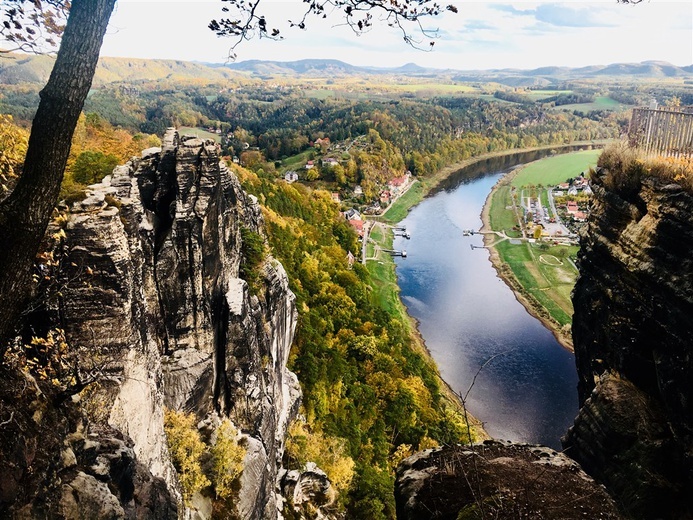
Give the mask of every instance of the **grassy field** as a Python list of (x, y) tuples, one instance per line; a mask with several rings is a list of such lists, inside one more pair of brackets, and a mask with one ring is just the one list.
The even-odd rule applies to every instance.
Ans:
[(218, 143), (221, 142), (221, 136), (214, 133), (209, 132), (205, 129), (190, 127), (179, 127), (178, 131), (180, 135), (194, 135), (202, 139), (211, 139)]
[[(371, 275), (373, 283), (374, 297), (385, 310), (392, 316), (398, 319), (407, 326), (410, 322), (406, 310), (399, 297), (399, 286), (398, 286), (394, 260), (389, 254), (380, 252), (377, 260), (369, 260), (366, 265)], [(370, 239), (377, 244), (380, 248), (391, 249), (393, 244), (393, 234), (388, 228), (384, 233), (381, 226), (376, 225), (371, 232)], [(371, 256), (372, 252), (371, 245), (368, 246)]]
[(600, 96), (590, 103), (586, 103), (562, 105), (555, 107), (556, 110), (577, 111), (583, 113), (600, 110), (619, 111), (626, 110), (631, 107), (605, 96)]
[(590, 167), (596, 165), (598, 156), (601, 154), (601, 150), (589, 150), (585, 151), (555, 156), (544, 159), (531, 163), (518, 172), (510, 184), (518, 188), (532, 184), (537, 185), (552, 186), (563, 182), (567, 179), (578, 175)]
[[(543, 308), (561, 328), (572, 323), (573, 311), (571, 293), (578, 275), (574, 262), (578, 246), (553, 245), (547, 241), (532, 243), (524, 241), (518, 244), (513, 244), (506, 240), (497, 243), (493, 246), (498, 253), (502, 264), (508, 268), (520, 287), (519, 291), (526, 295), (533, 306)], [(515, 172), (509, 183), (497, 186), (492, 194), (489, 208), (489, 224), (494, 231), (509, 231), (516, 223), (516, 217), (509, 207), (511, 203), (512, 186), (527, 191), (527, 186), (540, 184), (553, 185), (578, 174), (589, 166), (595, 164), (601, 150), (593, 150), (551, 157), (537, 161)], [(545, 190), (541, 190), (540, 197), (544, 205), (548, 205)]]
[(402, 84), (388, 85), (386, 89), (390, 91), (415, 93), (420, 92), (439, 92), (449, 94), (467, 93), (478, 92), (478, 89), (468, 85), (437, 83), (424, 83), (420, 84)]
[(409, 190), (396, 201), (392, 205), (383, 216), (383, 221), (394, 224), (404, 219), (411, 207), (423, 199), (426, 192), (426, 187), (424, 183), (419, 181), (409, 188)]
[(498, 231), (505, 231), (508, 236), (521, 236), (521, 232), (513, 231), (513, 227), (517, 225), (517, 219), (513, 211), (506, 208), (512, 206), (511, 193), (511, 187), (508, 185), (501, 185), (493, 192), (489, 215), (490, 224), (492, 229)]
[(549, 97), (556, 96), (560, 94), (570, 94), (574, 91), (570, 90), (532, 90), (522, 94), (534, 101), (545, 99)]
[(309, 160), (312, 150), (308, 150), (299, 154), (289, 157), (283, 160), (280, 169), (281, 174), (286, 172), (286, 171), (299, 169), (304, 167), (307, 161)]
[(578, 274), (574, 266), (567, 258), (576, 254), (578, 246), (552, 246), (540, 243), (532, 244), (526, 242), (516, 245), (504, 240), (495, 246), (503, 262), (507, 264), (525, 291), (535, 298), (548, 312), (556, 322), (563, 326), (572, 323), (573, 308), (570, 295)]

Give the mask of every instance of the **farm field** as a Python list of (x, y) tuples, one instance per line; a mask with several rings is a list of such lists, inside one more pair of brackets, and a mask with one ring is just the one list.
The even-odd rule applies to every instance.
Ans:
[(595, 166), (602, 150), (589, 150), (585, 151), (551, 157), (537, 161), (528, 165), (518, 172), (511, 182), (511, 185), (519, 188), (530, 184), (537, 185), (551, 186), (563, 182), (570, 177), (574, 177), (591, 167)]
[(555, 110), (576, 111), (583, 113), (602, 110), (617, 111), (626, 110), (633, 107), (623, 104), (615, 100), (605, 96), (595, 97), (595, 101), (589, 103), (571, 104), (555, 107)]
[(183, 127), (185, 126), (179, 128), (180, 135), (194, 135), (202, 139), (211, 139), (218, 143), (221, 142), (221, 136), (201, 128), (191, 127)]

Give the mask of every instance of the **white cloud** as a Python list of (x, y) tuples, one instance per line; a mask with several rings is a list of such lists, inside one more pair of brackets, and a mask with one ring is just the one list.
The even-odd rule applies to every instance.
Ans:
[[(311, 19), (306, 31), (288, 28), (287, 20), (299, 18), (306, 5), (299, 0), (262, 1), (271, 27), (280, 24), (285, 41), (256, 40), (245, 42), (237, 49), (239, 60), (260, 59), (287, 61), (306, 58), (334, 58), (358, 65), (398, 66), (408, 62), (439, 68), (529, 68), (551, 65), (583, 66), (593, 64), (663, 60), (679, 65), (693, 65), (693, 4), (688, 1), (651, 1), (633, 5), (618, 4), (613, 0), (551, 2), (516, 2), (505, 4), (475, 1), (457, 1), (458, 14), (447, 13), (440, 18), (425, 21), (425, 27), (441, 29), (433, 52), (414, 51), (403, 42), (401, 33), (382, 24), (378, 25), (369, 33), (356, 37), (349, 28), (342, 26), (339, 18)], [(210, 20), (221, 15), (222, 1), (153, 0), (147, 1), (119, 0), (102, 52), (102, 55), (224, 62), (233, 41), (218, 38), (206, 28)]]

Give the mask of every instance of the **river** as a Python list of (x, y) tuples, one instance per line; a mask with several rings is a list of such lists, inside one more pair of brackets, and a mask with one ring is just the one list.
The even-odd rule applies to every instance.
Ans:
[(450, 177), (443, 188), (416, 206), (402, 222), (411, 235), (410, 241), (396, 236), (394, 248), (407, 250), (407, 258), (396, 258), (398, 280), (402, 298), (410, 315), (418, 320), (420, 332), (445, 381), (459, 394), (469, 393), (466, 402), (471, 413), (483, 422), (487, 432), (495, 438), (543, 444), (560, 450), (560, 438), (572, 423), (578, 409), (576, 368), (573, 354), (561, 347), (550, 332), (519, 303), (510, 289), (497, 275), (480, 235), (463, 236), (462, 229), (479, 229), (481, 225), (480, 213), (492, 187), (509, 167), (545, 156), (546, 151), (513, 155), (489, 160), (464, 169)]

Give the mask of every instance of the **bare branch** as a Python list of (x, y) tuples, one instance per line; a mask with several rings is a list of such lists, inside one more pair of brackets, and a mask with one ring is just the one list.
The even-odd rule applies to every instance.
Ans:
[[(445, 11), (457, 13), (457, 8), (453, 5), (444, 6), (432, 0), (304, 0), (307, 6), (301, 17), (296, 20), (288, 20), (289, 28), (307, 29), (309, 18), (324, 18), (339, 16), (343, 21), (332, 27), (347, 26), (357, 35), (369, 32), (377, 22), (400, 30), (405, 43), (419, 50), (431, 50), (438, 35), (438, 29), (425, 29), (421, 22), (423, 18), (439, 16)], [(279, 40), (283, 38), (279, 29), (275, 27), (271, 29), (267, 18), (257, 12), (261, 0), (222, 0), (226, 5), (221, 9), (225, 13), (233, 12), (237, 16), (212, 20), (208, 27), (219, 36), (233, 36), (237, 40), (232, 44), (229, 56), (232, 60), (236, 58), (235, 49), (243, 41), (255, 37)], [(409, 26), (413, 27), (413, 32), (409, 32)], [(413, 35), (420, 34), (420, 38)]]
[(53, 53), (57, 50), (70, 8), (70, 0), (4, 0), (0, 9), (0, 38), (9, 44), (9, 48), (2, 49), (0, 53), (19, 51), (33, 53)]

